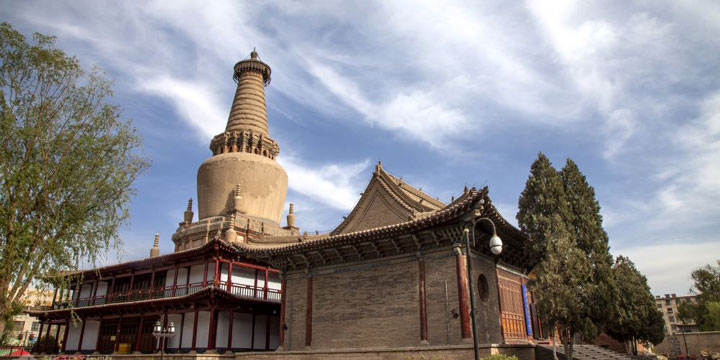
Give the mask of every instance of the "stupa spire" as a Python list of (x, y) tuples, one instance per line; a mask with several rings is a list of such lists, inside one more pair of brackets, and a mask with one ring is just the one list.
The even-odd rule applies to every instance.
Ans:
[(237, 88), (229, 116), (226, 128), (226, 132), (245, 130), (268, 137), (268, 132), (267, 115), (266, 108), (264, 87), (270, 83), (271, 68), (260, 60), (257, 52), (254, 48), (249, 58), (238, 62), (234, 67), (234, 74), (233, 78), (237, 84)]

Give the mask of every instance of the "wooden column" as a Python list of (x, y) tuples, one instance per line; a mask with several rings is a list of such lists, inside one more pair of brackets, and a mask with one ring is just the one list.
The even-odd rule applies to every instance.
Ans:
[(132, 301), (134, 300), (132, 295), (134, 283), (134, 274), (131, 274), (131, 277), (128, 290), (128, 296), (127, 301)]
[(210, 309), (209, 331), (208, 332), (208, 342), (207, 349), (209, 350), (213, 350), (216, 348), (215, 339), (215, 334), (217, 330), (216, 327), (216, 309), (213, 305)]
[(59, 352), (59, 341), (60, 329), (61, 325), (59, 324), (56, 325), (55, 341), (54, 348), (54, 352), (60, 353)]
[(45, 323), (41, 321), (40, 323), (40, 327), (38, 333), (38, 341), (35, 342), (34, 348), (37, 353), (41, 353), (42, 352), (40, 348), (40, 341), (39, 341), (43, 331)]
[(205, 261), (204, 273), (203, 278), (203, 282), (202, 286), (203, 288), (207, 286), (208, 267), (209, 263), (210, 262)]
[(136, 337), (136, 339), (133, 351), (139, 351), (141, 338), (142, 332), (143, 327), (144, 317), (145, 316), (141, 315), (139, 323), (138, 331)]
[(59, 290), (56, 286), (54, 293), (53, 300), (52, 298), (51, 308), (55, 309), (56, 298), (57, 300), (58, 290)]
[(253, 297), (256, 298), (257, 298), (257, 285), (258, 275), (258, 271), (259, 270), (255, 269), (254, 283), (253, 292)]
[(177, 281), (178, 274), (179, 270), (179, 266), (175, 266), (174, 271), (174, 276), (172, 290), (170, 295), (174, 297), (176, 295)]
[[(163, 314), (163, 320), (162, 327), (165, 329), (167, 329), (168, 319), (167, 311), (164, 311)], [(163, 349), (163, 351), (167, 352), (167, 338), (165, 338), (164, 341), (161, 341)]]
[(114, 294), (115, 276), (113, 276), (112, 279), (111, 284), (106, 293), (106, 299), (105, 303), (111, 303), (112, 297)]
[(455, 248), (456, 258), (456, 272), (458, 291), (459, 310), (461, 325), (461, 339), (471, 339), (471, 333), (469, 301), (469, 294), (467, 286), (467, 278), (466, 259), (459, 246)]
[(216, 256), (214, 259), (215, 263), (215, 280), (214, 282), (216, 287), (218, 287), (220, 282), (221, 277), (220, 275), (219, 260)]
[[(97, 289), (99, 285), (99, 279), (96, 279), (94, 286), (93, 291), (91, 298), (91, 303), (89, 300), (89, 305), (94, 305), (96, 300), (97, 294)], [(106, 295), (107, 293), (107, 288), (106, 290)]]
[(196, 350), (196, 346), (197, 328), (199, 311), (196, 309), (194, 313), (193, 328), (192, 340), (191, 347), (191, 351), (195, 351)]
[(285, 328), (286, 306), (287, 299), (286, 290), (286, 276), (284, 273), (280, 275), (282, 276), (281, 283), (281, 304), (280, 315), (279, 338), (279, 344), (284, 350)]
[(269, 350), (270, 332), (271, 319), (271, 315), (269, 314), (267, 314), (266, 318), (266, 322), (265, 341), (265, 350)]
[(81, 352), (82, 350), (82, 345), (86, 323), (86, 318), (82, 319), (82, 323), (80, 335), (78, 343), (78, 352)]
[(264, 299), (267, 299), (268, 293), (268, 269), (266, 268), (264, 272), (264, 286), (263, 290), (264, 294)]
[(67, 338), (69, 330), (70, 322), (68, 322), (67, 324), (66, 322), (63, 338), (61, 350), (63, 353), (67, 350), (66, 349)]
[(251, 337), (251, 350), (254, 349), (255, 337), (256, 316), (256, 315), (254, 312), (252, 318)]
[(47, 348), (49, 339), (49, 335), (52, 327), (52, 324), (48, 323), (44, 340), (43, 347), (43, 352), (47, 353)]
[(153, 293), (155, 277), (155, 270), (153, 269), (151, 273), (151, 277), (149, 286), (148, 295), (148, 299), (152, 299), (153, 297)]
[(181, 316), (180, 325), (179, 342), (178, 346), (178, 350), (182, 349), (183, 339), (183, 335), (184, 323), (185, 313), (182, 313)]
[(307, 287), (306, 291), (307, 295), (306, 302), (306, 321), (305, 342), (306, 348), (310, 348), (312, 343), (312, 300), (313, 280), (312, 275), (308, 273), (307, 282)]
[(103, 318), (101, 317), (99, 326), (98, 335), (96, 341), (96, 347), (95, 345), (96, 352), (100, 347), (101, 338), (100, 333), (101, 329), (103, 329)]
[(418, 262), (419, 282), (418, 286), (419, 290), (419, 299), (420, 333), (420, 340), (422, 345), (428, 345), (427, 313), (426, 308), (426, 298), (425, 275), (425, 263), (423, 257), (419, 257)]
[(122, 316), (121, 316), (118, 321), (117, 329), (116, 331), (115, 342), (113, 346), (113, 351), (116, 352), (119, 350), (119, 341), (121, 329), (122, 321)]
[(233, 331), (234, 313), (232, 307), (229, 311), (229, 323), (228, 330), (227, 351), (231, 351), (232, 347)]
[(229, 261), (228, 264), (229, 269), (228, 270), (227, 290), (229, 292), (232, 294), (232, 261)]

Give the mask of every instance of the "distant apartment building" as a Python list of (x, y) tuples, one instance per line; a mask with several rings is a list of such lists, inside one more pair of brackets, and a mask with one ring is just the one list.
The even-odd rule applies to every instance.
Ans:
[[(13, 345), (25, 345), (30, 344), (38, 338), (40, 327), (40, 322), (37, 318), (26, 313), (22, 313), (12, 318), (12, 327), (9, 334), (8, 341)], [(28, 289), (21, 300), (26, 310), (39, 309), (47, 308), (51, 305), (53, 293), (47, 289), (46, 291), (33, 289)]]
[(671, 335), (679, 333), (683, 330), (686, 332), (691, 332), (698, 331), (697, 325), (693, 322), (684, 322), (679, 319), (679, 313), (678, 306), (684, 303), (698, 303), (697, 295), (692, 295), (678, 296), (675, 294), (665, 294), (664, 296), (656, 295), (655, 298), (657, 309), (662, 312), (666, 327), (665, 332)]

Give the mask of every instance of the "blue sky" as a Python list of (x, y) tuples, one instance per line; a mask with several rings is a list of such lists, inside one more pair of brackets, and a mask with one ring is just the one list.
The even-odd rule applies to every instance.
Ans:
[(99, 65), (114, 82), (115, 101), (142, 134), (153, 167), (137, 181), (138, 194), (132, 204), (132, 222), (121, 230), (124, 254), (108, 254), (107, 262), (147, 257), (154, 233), (160, 232), (162, 252), (173, 251), (170, 237), (181, 220), (188, 197), (194, 197), (197, 166), (210, 155), (209, 138), (223, 131), (233, 96), (232, 66), (256, 46), (261, 58), (273, 68), (273, 79), (267, 91), (270, 133), (281, 145), (280, 161), (289, 174), (288, 202), (295, 202), (298, 226), (309, 232), (332, 230), (356, 203), (378, 159), (392, 173), (446, 201), (467, 186), (489, 186), (491, 196), (505, 217), (514, 221), (518, 198), (538, 151), (545, 152), (559, 169), (568, 157), (576, 161), (597, 193), (613, 253), (631, 257), (657, 294), (688, 292), (691, 269), (720, 259), (720, 4), (716, 1), (517, 1), (460, 2), (456, 1), (263, 2), (213, 1), (21, 1), (0, 0), (0, 21), (7, 21), (28, 36), (34, 31), (58, 36), (58, 46), (79, 58), (86, 66)]

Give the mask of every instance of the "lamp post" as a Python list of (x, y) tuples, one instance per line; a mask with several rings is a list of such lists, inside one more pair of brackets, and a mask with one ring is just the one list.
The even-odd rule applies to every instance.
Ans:
[(490, 239), (488, 244), (493, 255), (499, 255), (502, 251), (502, 240), (497, 235), (494, 223), (488, 217), (483, 217), (472, 220), (471, 223), (472, 225), (469, 230), (467, 227), (464, 229), (466, 253), (466, 261), (468, 288), (470, 295), (471, 318), (474, 350), (474, 359), (479, 360), (478, 342), (478, 338), (476, 330), (476, 320), (474, 294), (472, 284), (472, 266), (471, 268), (472, 259), (470, 243), (470, 239), (472, 236), (472, 243), (475, 244), (475, 237), (474, 230), (477, 223), (482, 220), (488, 221), (492, 225), (493, 234)]
[(167, 338), (173, 336), (175, 332), (175, 327), (172, 321), (169, 324), (167, 328), (163, 327), (159, 319), (154, 325), (152, 334), (156, 337), (158, 341), (158, 345), (160, 348), (160, 359), (162, 360), (163, 356), (163, 352), (164, 344)]

